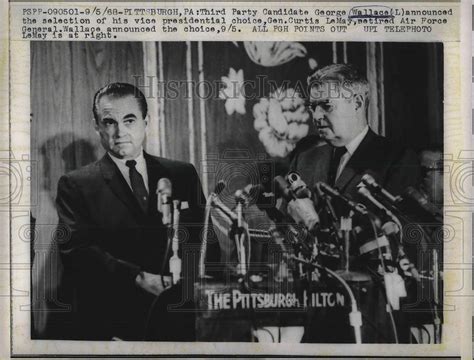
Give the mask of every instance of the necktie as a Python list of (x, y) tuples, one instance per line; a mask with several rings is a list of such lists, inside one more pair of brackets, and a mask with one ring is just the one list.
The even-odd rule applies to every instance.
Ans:
[(334, 149), (333, 155), (331, 159), (329, 171), (328, 176), (328, 181), (329, 185), (334, 186), (336, 179), (337, 171), (341, 158), (346, 152), (346, 149), (343, 145), (342, 147), (338, 147)]
[(135, 196), (144, 212), (147, 212), (148, 206), (148, 193), (145, 186), (143, 178), (136, 168), (136, 162), (137, 161), (133, 160), (126, 161), (126, 166), (129, 167), (129, 173), (132, 190)]

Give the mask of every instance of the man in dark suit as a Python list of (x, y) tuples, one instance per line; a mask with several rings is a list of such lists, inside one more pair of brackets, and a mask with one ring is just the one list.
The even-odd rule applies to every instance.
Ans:
[(319, 143), (312, 146), (308, 146), (301, 152), (294, 155), (291, 165), (291, 169), (299, 172), (303, 179), (308, 185), (313, 186), (316, 182), (321, 181), (337, 188), (340, 192), (358, 200), (357, 186), (360, 182), (363, 175), (367, 173), (371, 174), (377, 182), (395, 194), (401, 194), (406, 187), (419, 184), (421, 174), (419, 161), (415, 153), (392, 142), (385, 138), (374, 133), (368, 126), (367, 113), (370, 94), (367, 80), (351, 65), (341, 64), (334, 64), (318, 70), (307, 79), (310, 87), (310, 109), (320, 137), (325, 140), (326, 144)]
[[(168, 274), (168, 259), (164, 259), (169, 231), (163, 224), (161, 214), (157, 210), (157, 183), (160, 178), (168, 178), (172, 184), (172, 198), (182, 200), (181, 223), (184, 229), (180, 244), (184, 278), (183, 283), (184, 294), (192, 294), (192, 284), (197, 276), (195, 264), (197, 260), (187, 261), (198, 256), (200, 236), (204, 214), (203, 204), (205, 200), (197, 173), (191, 164), (151, 156), (142, 150), (148, 121), (146, 99), (140, 90), (129, 84), (113, 83), (102, 88), (95, 94), (93, 108), (96, 129), (106, 153), (102, 159), (63, 176), (58, 183), (57, 204), (60, 226), (70, 234), (59, 246), (66, 274), (71, 280), (75, 289), (73, 338), (84, 339), (110, 340), (114, 337), (126, 340), (144, 340), (145, 324), (154, 298), (168, 291), (170, 280), (163, 275)], [(215, 260), (219, 253), (215, 246), (207, 255)], [(182, 299), (174, 297), (178, 304)], [(178, 324), (165, 324), (171, 327)], [(190, 318), (185, 316), (185, 323)], [(192, 321), (185, 326), (192, 326)]]
[[(367, 113), (370, 94), (368, 82), (353, 66), (344, 64), (333, 64), (318, 70), (308, 78), (310, 93), (309, 105), (319, 136), (326, 142), (311, 145), (305, 144), (300, 151), (296, 150), (291, 162), (290, 169), (299, 173), (306, 184), (311, 187), (318, 182), (323, 182), (337, 189), (348, 198), (371, 206), (358, 192), (358, 187), (364, 174), (370, 174), (382, 186), (395, 195), (401, 194), (409, 186), (416, 186), (419, 182), (421, 173), (418, 159), (415, 153), (394, 143), (372, 131), (368, 126)], [(372, 298), (364, 300), (361, 305), (364, 319), (363, 342), (394, 342), (393, 334), (385, 308), (384, 290), (380, 283), (380, 279), (375, 279), (378, 290), (374, 291)], [(332, 332), (318, 324), (314, 324), (305, 334), (304, 342), (353, 342), (351, 331), (344, 335), (337, 325)], [(346, 215), (345, 205), (336, 201), (334, 206), (338, 216)], [(407, 341), (408, 332), (405, 327), (399, 337), (399, 341)], [(339, 320), (327, 319), (326, 321), (346, 322), (344, 314)], [(356, 258), (359, 249), (354, 249), (350, 251)], [(322, 204), (316, 199), (317, 207)], [(361, 259), (357, 259), (360, 266)]]

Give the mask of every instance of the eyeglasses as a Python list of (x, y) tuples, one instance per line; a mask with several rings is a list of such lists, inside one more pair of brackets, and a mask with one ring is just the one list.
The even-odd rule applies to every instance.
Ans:
[(331, 103), (329, 99), (326, 100), (313, 102), (311, 103), (308, 102), (306, 105), (306, 108), (309, 113), (315, 113), (317, 108), (319, 107), (323, 110), (321, 111), (329, 111), (333, 108), (333, 104)]

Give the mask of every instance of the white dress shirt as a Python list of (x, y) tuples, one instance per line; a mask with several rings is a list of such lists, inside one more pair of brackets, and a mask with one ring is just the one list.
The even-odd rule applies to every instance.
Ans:
[[(146, 162), (143, 155), (143, 148), (136, 159), (132, 159), (136, 161), (136, 169), (143, 179), (147, 191), (149, 192), (148, 183), (148, 176), (147, 171)], [(125, 165), (127, 160), (118, 158), (114, 156), (109, 152), (108, 154), (117, 166), (125, 179), (130, 188), (132, 189), (130, 177), (129, 172), (130, 168)]]
[(336, 180), (340, 175), (348, 162), (357, 149), (364, 138), (367, 134), (369, 130), (369, 128), (367, 124), (366, 127), (350, 142), (345, 146), (346, 150), (346, 153), (342, 156), (340, 161), (339, 164), (336, 175)]

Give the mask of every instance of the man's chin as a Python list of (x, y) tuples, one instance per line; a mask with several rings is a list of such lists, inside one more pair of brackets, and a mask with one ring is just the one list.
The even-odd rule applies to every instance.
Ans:
[(128, 160), (136, 158), (138, 154), (135, 152), (128, 149), (121, 148), (123, 149), (117, 149), (117, 150), (112, 152), (112, 154), (116, 157), (124, 160)]
[(335, 147), (339, 147), (345, 145), (339, 140), (341, 139), (333, 138), (334, 137), (327, 138), (322, 138), (330, 145)]

